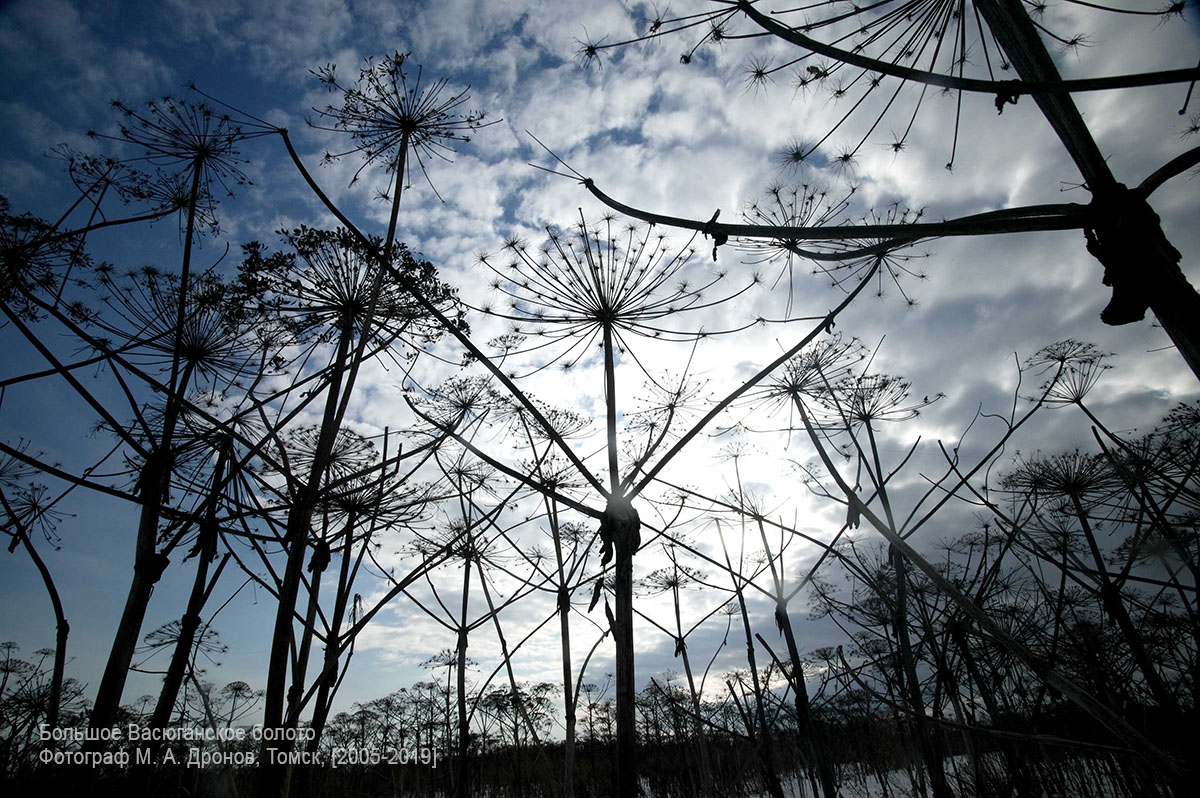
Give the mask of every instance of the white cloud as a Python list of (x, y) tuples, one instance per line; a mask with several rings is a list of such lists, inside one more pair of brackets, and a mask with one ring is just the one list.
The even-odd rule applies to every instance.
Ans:
[[(705, 221), (719, 207), (722, 221), (739, 221), (741, 208), (773, 181), (828, 180), (835, 194), (842, 183), (822, 169), (792, 175), (779, 171), (778, 151), (793, 137), (814, 139), (845, 114), (852, 99), (832, 102), (828, 85), (794, 95), (787, 74), (765, 92), (745, 91), (742, 67), (758, 41), (731, 42), (683, 67), (678, 59), (684, 38), (604, 53), (603, 66), (584, 71), (573, 62), (580, 38), (629, 37), (637, 22), (620, 3), (457, 2), (441, 4), (303, 2), (256, 4), (173, 2), (147, 16), (144, 32), (116, 29), (78, 3), (8, 4), (0, 18), (0, 49), (21, 86), (5, 96), (1, 176), (33, 197), (52, 170), (29, 158), (40, 148), (107, 121), (102, 108), (111, 93), (134, 100), (192, 76), (221, 98), (226, 88), (253, 112), (288, 126), (316, 180), (352, 218), (377, 235), (387, 228), (387, 206), (372, 197), (391, 188), (386, 171), (372, 166), (350, 185), (362, 162), (354, 153), (325, 168), (316, 167), (324, 149), (346, 149), (337, 134), (306, 128), (300, 121), (312, 106), (336, 101), (305, 74), (309, 67), (332, 62), (351, 81), (367, 55), (409, 49), (430, 79), (447, 73), (456, 85), (472, 84), (472, 104), (505, 122), (478, 131), (450, 162), (426, 162), (441, 202), (415, 166), (401, 208), (401, 236), (472, 302), (487, 301), (487, 275), (474, 261), (516, 233), (539, 245), (546, 225), (572, 225), (579, 211), (596, 220), (604, 210), (575, 179), (552, 176), (526, 163), (564, 169), (524, 134), (528, 130), (612, 197), (643, 208)], [(886, 453), (896, 459), (919, 434), (925, 436), (920, 465), (936, 471), (938, 439), (955, 443), (978, 411), (1006, 412), (1016, 386), (1015, 364), (1054, 339), (1087, 338), (1119, 354), (1098, 401), (1124, 428), (1150, 425), (1175, 397), (1195, 394), (1195, 381), (1150, 322), (1113, 330), (1096, 319), (1109, 294), (1079, 231), (935, 240), (914, 246), (930, 279), (909, 285), (919, 304), (906, 310), (897, 290), (884, 282), (885, 298), (860, 297), (836, 327), (878, 349), (874, 369), (910, 378), (915, 395), (949, 393), (914, 423), (887, 432)], [(911, 90), (855, 157), (856, 214), (894, 202), (926, 210), (926, 221), (1024, 204), (1090, 201), (1077, 173), (1029, 96), (996, 115), (993, 96), (965, 97), (953, 173), (943, 169), (953, 144), (956, 97), (930, 97), (900, 154), (887, 147), (913, 107)], [(1082, 95), (1077, 100), (1118, 177), (1133, 184), (1188, 145), (1177, 138), (1182, 87)], [(294, 172), (274, 137), (252, 143), (254, 186), (228, 207), (227, 237), (205, 247), (206, 261), (252, 237), (276, 246), (276, 228), (335, 223)], [(424, 678), (419, 663), (455, 643), (451, 632), (399, 597), (359, 639), (365, 676), (346, 700), (365, 700)], [(772, 489), (767, 500), (780, 516), (827, 540), (844, 520), (844, 507), (815, 502), (785, 460), (809, 462), (813, 455), (801, 435), (777, 431), (789, 421), (784, 413), (768, 421), (756, 416), (767, 456), (746, 461), (746, 482)], [(1080, 75), (1177, 66), (1176, 53), (1195, 52), (1194, 31), (1178, 25), (1144, 39), (1116, 26), (1096, 29), (1101, 46), (1061, 59), (1065, 74)], [(702, 342), (692, 365), (717, 398), (807, 332), (811, 321)], [(594, 415), (593, 434), (577, 446), (597, 472), (602, 471), (602, 378), (594, 355), (569, 372), (544, 372), (529, 381), (535, 395)], [(407, 424), (398, 367), (364, 369), (353, 411), (355, 428), (377, 431)], [(665, 473), (670, 479), (722, 494), (731, 484), (717, 429), (748, 415), (741, 406), (712, 425)], [(1151, 198), (1195, 282), (1200, 239), (1195, 222), (1195, 180), (1183, 176), (1165, 186)], [(704, 320), (713, 327), (784, 315), (787, 287), (767, 284)], [(560, 680), (557, 622), (550, 622), (521, 648), (519, 679)], [(822, 315), (844, 296), (804, 267), (794, 277), (795, 314)], [(733, 286), (757, 268), (773, 280), (776, 267), (744, 265), (730, 244), (711, 262), (710, 241), (696, 240), (695, 273), (727, 268)], [(638, 642), (644, 677), (678, 665), (670, 640), (639, 621)], [(1060, 411), (1030, 435), (1039, 447), (1087, 445), (1089, 431)], [(538, 595), (501, 616), (511, 645), (554, 612), (549, 597)], [(637, 341), (635, 352), (653, 375), (680, 370), (691, 349)], [(484, 677), (498, 662), (499, 646), (489, 622), (472, 632), (470, 653)], [(451, 363), (422, 359), (415, 372), (425, 386), (455, 373), (461, 347), (445, 339), (438, 350)], [(712, 656), (724, 634), (724, 621), (708, 624), (691, 639), (695, 658)], [(685, 617), (699, 618), (728, 595), (708, 589), (684, 594)], [(616, 381), (623, 402), (636, 397), (642, 371), (625, 355)], [(605, 642), (589, 666), (588, 681), (600, 682), (611, 665), (611, 642)], [(571, 648), (578, 666), (599, 632), (583, 622)], [(455, 570), (447, 566), (434, 577), (448, 606), (456, 606)], [(980, 423), (965, 445), (972, 453), (985, 449), (998, 427)], [(656, 544), (637, 557), (639, 576), (666, 562)], [(862, 124), (830, 139), (831, 154), (862, 139)], [(814, 547), (796, 545), (787, 555), (792, 574), (813, 557)], [(487, 341), (504, 325), (474, 318), (475, 341)], [(717, 669), (736, 668), (742, 646), (731, 639)], [(120, 252), (133, 265), (150, 257), (141, 240)], [(697, 534), (707, 555), (720, 558), (712, 526)], [(760, 598), (752, 606), (756, 625), (770, 626), (769, 606)], [(384, 551), (380, 564), (411, 568), (408, 558)], [(896, 484), (907, 500), (922, 486), (913, 476)], [(658, 618), (669, 612), (661, 597), (641, 603)], [(514, 533), (527, 543), (541, 536), (533, 522)], [(826, 643), (833, 633), (821, 626), (808, 647)], [(103, 590), (116, 591), (124, 575), (114, 569)], [(377, 598), (387, 587), (378, 579), (363, 591)], [(954, 531), (950, 523), (929, 530), (930, 539)], [(683, 246), (688, 234), (669, 230), (674, 246)], [(647, 499), (638, 500), (648, 521), (655, 516)], [(486, 611), (473, 593), (472, 618)], [(497, 593), (516, 589), (498, 576)], [(771, 45), (781, 64), (789, 49)], [(58, 208), (74, 198), (60, 191)], [(602, 608), (590, 616), (603, 627)]]

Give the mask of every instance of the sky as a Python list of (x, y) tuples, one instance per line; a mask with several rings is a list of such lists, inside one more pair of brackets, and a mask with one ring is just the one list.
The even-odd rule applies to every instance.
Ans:
[[(832, 137), (809, 168), (791, 171), (781, 156), (794, 142), (818, 140), (849, 108), (835, 97), (841, 78), (798, 90), (790, 69), (755, 83), (754, 70), (795, 57), (788, 45), (756, 38), (707, 45), (681, 64), (697, 37), (690, 31), (642, 44), (600, 50), (598, 62), (580, 58), (581, 48), (633, 39), (662, 8), (622, 2), (357, 2), (314, 0), (261, 4), (228, 0), (106, 3), (9, 0), (0, 4), (0, 188), (15, 210), (54, 219), (74, 198), (61, 159), (46, 156), (60, 143), (84, 152), (115, 146), (85, 134), (115, 131), (114, 98), (133, 106), (194, 84), (214, 98), (290, 131), (303, 158), (333, 200), (375, 232), (386, 229), (385, 174), (369, 168), (352, 184), (362, 161), (353, 155), (321, 167), (322, 154), (341, 143), (307, 124), (332, 98), (311, 71), (331, 64), (349, 82), (367, 58), (408, 51), (427, 81), (444, 77), (495, 123), (480, 130), (448, 161), (429, 159), (425, 176), (414, 171), (400, 210), (401, 237), (474, 305), (490, 303), (479, 255), (498, 252), (511, 235), (540, 244), (548, 227), (601, 218), (604, 210), (577, 181), (535, 167), (575, 171), (621, 202), (674, 216), (735, 222), (771, 185), (826, 184), (831, 198), (852, 192), (850, 219), (907, 208), (928, 221), (1020, 205), (1090, 201), (1076, 169), (1029, 97), (996, 113), (994, 97), (980, 96), (956, 96), (930, 96), (896, 152), (908, 116), (892, 114), (864, 139), (871, 117), (856, 118)], [(1113, 356), (1091, 404), (1114, 430), (1149, 430), (1175, 403), (1197, 397), (1197, 381), (1152, 320), (1114, 329), (1098, 321), (1110, 294), (1079, 230), (929, 241), (913, 247), (909, 264), (925, 276), (860, 296), (837, 321), (837, 329), (871, 348), (873, 370), (911, 380), (913, 396), (946, 396), (888, 435), (884, 453), (897, 458), (919, 437), (926, 466), (936, 467), (934, 441), (957, 442), (978, 411), (1007, 413), (1017, 389), (1018, 364), (1049, 343), (1069, 338), (1092, 342)], [(71, 627), (69, 675), (95, 688), (131, 572), (133, 513), (115, 501), (77, 491), (63, 501), (56, 548), (40, 546), (61, 589)], [(1086, 47), (1050, 49), (1068, 78), (1193, 66), (1200, 41), (1194, 4), (1180, 21), (1100, 14), (1057, 2), (1042, 19), (1050, 31), (1087, 32)], [(1181, 115), (1186, 86), (1170, 86), (1080, 94), (1077, 103), (1117, 179), (1132, 185), (1190, 146), (1200, 99)], [(204, 237), (199, 256), (208, 264), (227, 262), (251, 239), (278, 248), (277, 230), (332, 222), (290, 166), (276, 138), (245, 142), (247, 184), (221, 205), (221, 232)], [(702, 320), (716, 330), (764, 317), (823, 315), (845, 295), (801, 263), (792, 278), (730, 242), (711, 263), (710, 241), (698, 240), (690, 268), (700, 275), (723, 269), (726, 285), (762, 284)], [(339, 705), (343, 708), (427, 678), (420, 662), (453, 644), (453, 637), (409, 603), (389, 607), (361, 638)], [(0, 438), (27, 441), (50, 460), (76, 468), (110, 443), (94, 430), (95, 416), (60, 382), (39, 380), (9, 387), (0, 402)], [(795, 435), (746, 436), (743, 477), (781, 517), (828, 539), (845, 510), (813, 501), (792, 466), (814, 458)], [(269, 598), (231, 574), (216, 592), (230, 603), (215, 623), (229, 649), (207, 678), (263, 685), (272, 608)], [(0, 640), (15, 640), (26, 657), (53, 644), (53, 614), (29, 558), (21, 551), (0, 558)], [(753, 373), (810, 329), (800, 321), (704, 342), (691, 366), (713, 397)], [(772, 426), (740, 407), (716, 423), (667, 473), (670, 479), (721, 492), (732, 484), (723, 425)], [(1164, 184), (1151, 199), (1193, 285), (1200, 281), (1195, 171)], [(144, 231), (93, 236), (94, 253), (125, 269), (178, 258), (180, 235), (171, 221)], [(601, 408), (594, 356), (572, 371), (544, 371), (527, 383), (538, 396), (595, 417)], [(376, 367), (366, 372), (352, 414), (355, 429), (374, 433), (403, 417), (397, 373)], [(1057, 409), (1034, 424), (1009, 448), (1048, 451), (1090, 446), (1089, 427), (1079, 414)], [(170, 567), (155, 592), (145, 632), (179, 615), (191, 580), (191, 566)], [(557, 633), (553, 623), (527, 643), (515, 660), (522, 678), (556, 681)], [(638, 623), (639, 681), (679, 667), (671, 640)], [(4, 328), (4, 379), (44, 366), (10, 326)], [(691, 348), (648, 341), (637, 352), (651, 374), (680, 369)], [(505, 615), (510, 640), (549, 616), (550, 598), (540, 597)], [(794, 609), (808, 649), (841, 642), (830, 625), (808, 618), (802, 595)], [(497, 646), (485, 626), (470, 649), (481, 679), (496, 666)], [(689, 642), (708, 659), (725, 634), (723, 616)], [(723, 600), (700, 590), (685, 597), (689, 617), (700, 618)], [(640, 369), (626, 358), (617, 384), (635, 407)], [(982, 421), (963, 443), (963, 452), (982, 451), (997, 429)], [(612, 652), (601, 646), (586, 678), (602, 685)], [(124, 700), (156, 691), (156, 676), (133, 676)], [(576, 663), (586, 654), (601, 614), (581, 624)], [(967, 516), (959, 511), (924, 538), (952, 537)], [(665, 561), (650, 545), (637, 562), (643, 576)], [(421, 379), (430, 385), (456, 368), (427, 362)], [(739, 668), (739, 645), (728, 645), (714, 668)], [(798, 570), (816, 554), (795, 543), (787, 567)], [(485, 341), (502, 327), (475, 317), (474, 339)], [(716, 553), (715, 526), (694, 530), (700, 545)], [(685, 15), (710, 5), (676, 2), (669, 13)], [(899, 488), (907, 499), (921, 489), (915, 473)], [(771, 624), (766, 602), (752, 602), (757, 622)], [(672, 252), (690, 246), (687, 233), (673, 231)], [(662, 599), (643, 598), (649, 614), (663, 612)], [(848, 169), (834, 168), (848, 147), (855, 152)]]

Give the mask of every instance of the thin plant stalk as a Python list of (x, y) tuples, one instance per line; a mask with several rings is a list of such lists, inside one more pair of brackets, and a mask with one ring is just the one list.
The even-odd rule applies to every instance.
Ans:
[(775, 752), (774, 735), (766, 717), (764, 694), (756, 661), (755, 646), (745, 598), (740, 568), (734, 566), (718, 519), (716, 524), (726, 562), (726, 568), (731, 577), (746, 640), (746, 655), (755, 702), (753, 722), (746, 716), (747, 730), (757, 727), (762, 744), (759, 754), (759, 765), (768, 793), (774, 798), (783, 798), (782, 786), (775, 765)]
[(47, 565), (32, 544), (25, 525), (14, 511), (3, 491), (0, 489), (0, 499), (5, 513), (15, 528), (13, 533), (29, 554), (41, 578), (49, 596), (55, 616), (56, 624), (56, 634), (51, 684), (46, 709), (46, 723), (49, 728), (57, 728), (62, 699), (65, 670), (67, 645), (70, 629), (60, 595)]

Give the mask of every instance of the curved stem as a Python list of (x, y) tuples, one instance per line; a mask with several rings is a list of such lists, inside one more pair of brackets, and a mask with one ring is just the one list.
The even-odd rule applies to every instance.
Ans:
[(590, 177), (581, 182), (595, 198), (612, 209), (648, 223), (723, 235), (727, 237), (794, 240), (843, 240), (896, 239), (887, 250), (925, 238), (952, 236), (968, 236), (1024, 232), (1082, 229), (1087, 225), (1088, 210), (1085, 206), (1073, 203), (1047, 204), (993, 211), (940, 222), (901, 224), (795, 226), (777, 225), (730, 224), (711, 221), (702, 221), (654, 213), (623, 204), (598, 189)]
[(1190, 149), (1172, 159), (1144, 179), (1134, 190), (1143, 197), (1147, 197), (1160, 186), (1168, 180), (1195, 166), (1200, 163), (1200, 146)]
[(32, 544), (25, 525), (14, 511), (4, 494), (0, 490), (0, 499), (3, 509), (15, 528), (13, 534), (25, 548), (38, 571), (51, 601), (56, 621), (56, 640), (52, 678), (46, 711), (46, 725), (51, 728), (57, 727), (63, 686), (66, 660), (66, 647), (70, 629), (58, 590), (47, 566)]
[(739, 0), (738, 7), (740, 11), (770, 34), (811, 52), (872, 72), (941, 88), (1010, 97), (1052, 93), (1094, 91), (1196, 81), (1200, 76), (1200, 68), (1189, 68), (1105, 77), (1068, 80), (1024, 80), (998, 81), (968, 78), (920, 70), (873, 58), (829, 45), (806, 36), (798, 30), (782, 24), (759, 12), (749, 0)]

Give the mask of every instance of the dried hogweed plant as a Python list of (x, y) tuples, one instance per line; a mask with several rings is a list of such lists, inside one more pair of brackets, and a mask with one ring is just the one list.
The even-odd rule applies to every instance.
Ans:
[(397, 174), (397, 185), (408, 176), (410, 151), (416, 159), (423, 175), (428, 179), (426, 159), (432, 157), (450, 160), (454, 152), (453, 142), (469, 142), (471, 132), (499, 120), (487, 120), (485, 111), (461, 111), (470, 97), (468, 88), (453, 94), (447, 91), (448, 78), (424, 83), (422, 70), (418, 66), (415, 75), (410, 74), (409, 54), (397, 52), (379, 60), (369, 59), (353, 85), (344, 85), (338, 80), (333, 64), (312, 71), (330, 91), (339, 91), (343, 97), (341, 106), (328, 105), (316, 111), (320, 121), (312, 123), (315, 128), (349, 134), (356, 146), (339, 152), (326, 152), (326, 161), (332, 161), (356, 152), (362, 155), (364, 162), (354, 174), (355, 181), (368, 166), (382, 163), (389, 173)]

